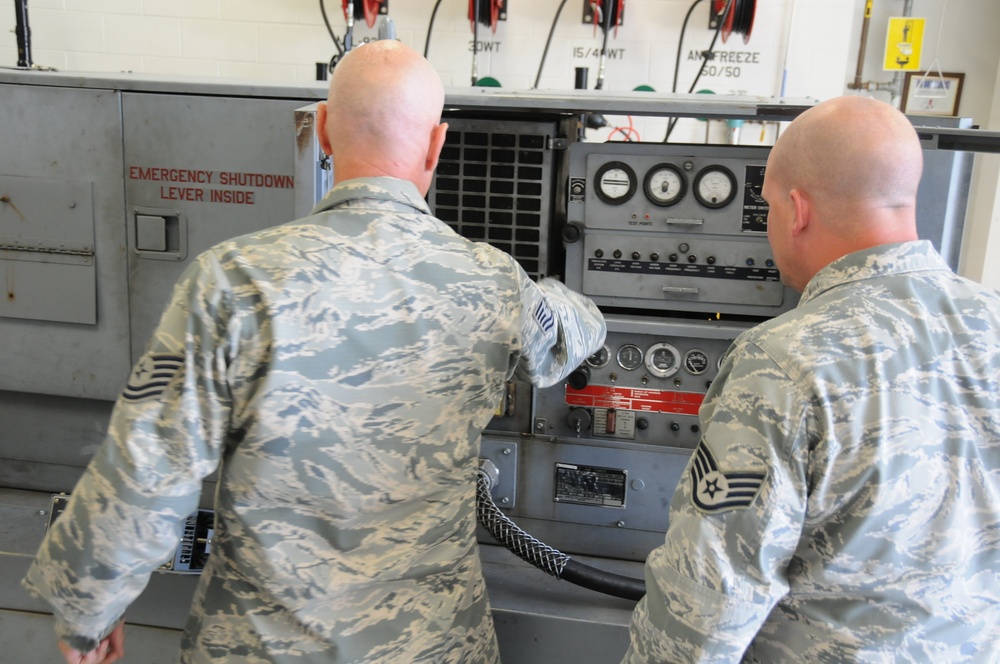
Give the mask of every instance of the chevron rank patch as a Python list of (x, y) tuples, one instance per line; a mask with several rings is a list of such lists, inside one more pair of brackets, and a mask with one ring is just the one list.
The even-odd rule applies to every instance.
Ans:
[(555, 322), (554, 314), (550, 311), (544, 300), (539, 300), (533, 312), (534, 318), (542, 330), (547, 333), (552, 330)]
[(698, 510), (709, 513), (715, 513), (748, 508), (760, 493), (767, 472), (741, 470), (729, 471), (720, 469), (713, 455), (702, 440), (694, 453), (690, 469), (692, 488), (691, 501)]
[(143, 357), (136, 365), (122, 394), (123, 399), (134, 402), (145, 400), (160, 396), (169, 382), (183, 366), (184, 358), (180, 356), (164, 354), (151, 354)]

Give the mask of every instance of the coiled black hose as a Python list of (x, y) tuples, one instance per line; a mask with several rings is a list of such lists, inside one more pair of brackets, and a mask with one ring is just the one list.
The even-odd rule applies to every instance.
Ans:
[(481, 467), (477, 473), (477, 518), (486, 530), (500, 543), (520, 558), (552, 576), (595, 591), (625, 599), (637, 601), (645, 595), (645, 584), (643, 580), (604, 571), (573, 560), (567, 555), (543, 543), (524, 531), (505, 515), (494, 503), (490, 492), (496, 480), (496, 470), (494, 465), (492, 470)]

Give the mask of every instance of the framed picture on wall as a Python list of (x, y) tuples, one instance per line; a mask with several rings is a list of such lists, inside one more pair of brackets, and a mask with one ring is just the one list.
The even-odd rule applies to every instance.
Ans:
[(932, 73), (907, 72), (905, 76), (902, 99), (903, 112), (909, 114), (948, 116), (957, 116), (965, 74), (961, 73)]

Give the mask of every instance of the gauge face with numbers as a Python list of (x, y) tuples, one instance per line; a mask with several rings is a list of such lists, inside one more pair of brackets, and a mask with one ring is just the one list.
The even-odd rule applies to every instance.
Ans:
[(595, 175), (596, 183), (595, 192), (600, 200), (611, 205), (620, 205), (631, 199), (637, 189), (637, 182), (635, 172), (629, 165), (619, 161), (613, 161), (600, 166)]
[(644, 189), (647, 199), (654, 204), (663, 207), (674, 205), (686, 194), (687, 184), (681, 169), (674, 165), (664, 163), (653, 167), (648, 172), (644, 181)]
[(706, 371), (709, 365), (709, 359), (705, 352), (698, 349), (692, 349), (685, 354), (683, 362), (685, 370), (692, 375), (701, 375)]
[(702, 169), (695, 178), (693, 185), (694, 194), (699, 203), (708, 208), (715, 209), (724, 207), (735, 199), (737, 191), (737, 182), (735, 177), (729, 169), (719, 164)]
[(640, 348), (632, 344), (625, 344), (618, 350), (616, 358), (618, 363), (623, 369), (630, 370), (636, 369), (642, 365), (643, 361), (643, 353)]
[(671, 376), (677, 372), (680, 367), (680, 356), (678, 350), (672, 345), (668, 343), (662, 342), (653, 345), (647, 350), (645, 362), (647, 368), (652, 375), (663, 378)]

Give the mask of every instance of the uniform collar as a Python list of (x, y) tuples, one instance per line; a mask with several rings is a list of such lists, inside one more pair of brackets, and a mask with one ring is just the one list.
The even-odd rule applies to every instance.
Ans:
[(384, 177), (373, 177), (357, 178), (341, 182), (334, 186), (315, 207), (312, 214), (324, 212), (353, 201), (365, 199), (399, 204), (410, 207), (421, 213), (431, 214), (426, 201), (412, 182), (396, 178)]
[(834, 261), (816, 273), (803, 290), (800, 300), (801, 304), (837, 286), (851, 282), (910, 272), (932, 270), (951, 270), (929, 241), (918, 240), (908, 242), (880, 245), (848, 254)]

